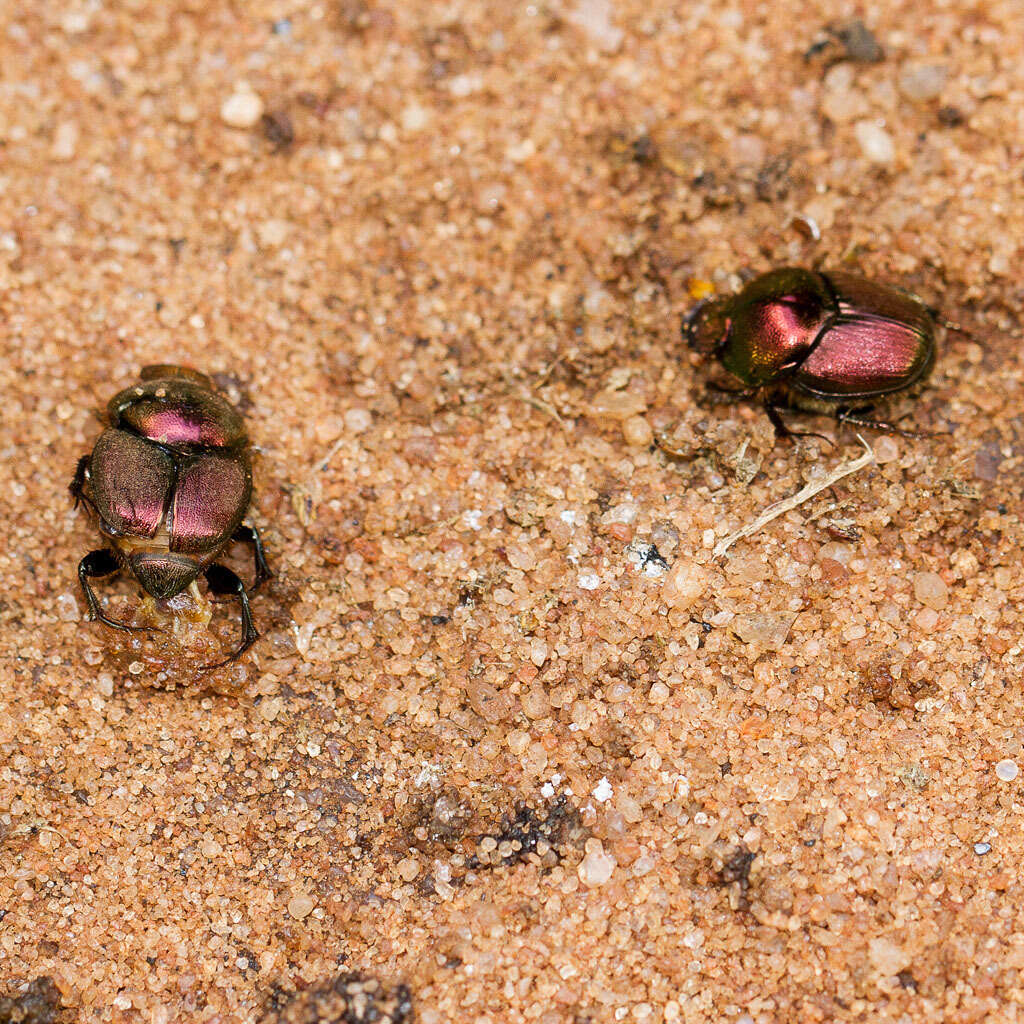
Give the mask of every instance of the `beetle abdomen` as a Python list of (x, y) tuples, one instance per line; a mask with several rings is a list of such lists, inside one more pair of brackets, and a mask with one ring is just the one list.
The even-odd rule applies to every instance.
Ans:
[(241, 522), (251, 497), (251, 469), (247, 453), (224, 456), (212, 453), (205, 453), (187, 459), (180, 464), (172, 507), (170, 551), (187, 553), (203, 553), (219, 547), (227, 541)]
[(90, 478), (91, 496), (100, 517), (114, 534), (138, 537), (154, 537), (164, 518), (175, 479), (175, 468), (172, 458), (160, 448), (141, 438), (121, 430), (107, 429), (99, 438), (90, 459)]

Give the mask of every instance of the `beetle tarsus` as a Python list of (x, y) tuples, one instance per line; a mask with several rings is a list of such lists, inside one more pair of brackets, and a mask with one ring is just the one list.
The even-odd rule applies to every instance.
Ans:
[(854, 411), (839, 410), (836, 415), (837, 420), (841, 423), (872, 429), (910, 439), (918, 440), (938, 436), (937, 432), (905, 429), (890, 422), (859, 415)]
[(241, 579), (231, 570), (219, 564), (213, 564), (206, 568), (204, 574), (208, 585), (212, 593), (217, 596), (238, 598), (241, 608), (243, 632), (241, 644), (230, 656), (219, 662), (204, 666), (203, 670), (210, 670), (224, 666), (238, 659), (253, 645), (260, 635), (255, 628), (251, 612), (248, 594)]
[(89, 580), (105, 578), (119, 573), (121, 567), (111, 552), (105, 549), (95, 549), (81, 559), (78, 569), (78, 576), (87, 604), (89, 618), (113, 628), (128, 632), (146, 632), (148, 627), (135, 626), (113, 619), (104, 614)]
[(250, 544), (253, 549), (255, 576), (251, 590), (255, 591), (265, 582), (273, 578), (273, 574), (267, 562), (261, 538), (257, 528), (243, 524), (237, 528), (232, 537), (233, 542)]

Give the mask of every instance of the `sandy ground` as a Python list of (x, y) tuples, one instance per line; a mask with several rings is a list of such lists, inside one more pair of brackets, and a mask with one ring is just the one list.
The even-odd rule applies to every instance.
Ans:
[[(563, 1022), (1014, 1021), (1024, 998), (1021, 577), (1024, 410), (1020, 340), (1024, 67), (1017, 0), (883, 5), (626, 2), (150, 2), (26, 3), (8, 6), (0, 36), (0, 394), (0, 997), (0, 1021), (278, 1021)], [(202, 681), (151, 640), (136, 645), (83, 619), (74, 568), (98, 534), (65, 490), (107, 398), (154, 361), (186, 362), (212, 373), (245, 413), (259, 454), (254, 512), (278, 578), (253, 604), (264, 638), (240, 664)], [(679, 317), (706, 292), (729, 293), (746, 274), (789, 263), (845, 267), (914, 290), (968, 332), (944, 336), (930, 388), (893, 411), (936, 438), (871, 437), (878, 459), (715, 559), (714, 545), (769, 505), (860, 453), (855, 437), (818, 418), (801, 419), (838, 440), (775, 444), (760, 410), (704, 400), (708, 369), (679, 344)], [(139, 588), (125, 580), (102, 587), (112, 612), (132, 614)], [(217, 607), (212, 637), (231, 643), (236, 613)], [(873, 36), (824, 29), (860, 14)]]

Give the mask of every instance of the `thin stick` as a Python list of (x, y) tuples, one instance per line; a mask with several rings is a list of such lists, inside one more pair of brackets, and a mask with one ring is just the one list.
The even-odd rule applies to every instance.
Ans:
[(755, 519), (740, 530), (724, 538), (713, 548), (713, 557), (718, 558), (725, 554), (735, 542), (758, 532), (766, 525), (775, 519), (809, 500), (841, 479), (856, 472), (875, 461), (874, 452), (861, 435), (857, 433), (857, 437), (865, 449), (865, 454), (854, 460), (842, 463), (822, 480), (808, 484), (797, 493), (770, 506)]

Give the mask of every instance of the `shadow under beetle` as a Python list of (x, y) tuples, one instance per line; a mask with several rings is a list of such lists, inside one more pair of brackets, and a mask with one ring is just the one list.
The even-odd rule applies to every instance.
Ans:
[(733, 393), (739, 397), (759, 396), (778, 434), (792, 435), (778, 412), (782, 407), (829, 414), (838, 420), (912, 437), (921, 435), (866, 416), (880, 401), (896, 393), (908, 391), (925, 381), (935, 363), (935, 328), (941, 322), (936, 311), (908, 293), (844, 272), (821, 272), (792, 267), (770, 271), (753, 279), (736, 295), (699, 304), (683, 321), (682, 334), (692, 347), (712, 353), (743, 387)]
[(252, 546), (255, 566), (254, 590), (271, 577), (257, 529), (241, 523), (251, 503), (252, 477), (248, 437), (240, 414), (216, 391), (211, 379), (192, 369), (165, 364), (143, 367), (139, 383), (116, 394), (107, 407), (108, 424), (89, 455), (80, 458), (70, 489), (76, 504), (83, 502), (98, 518), (100, 531), (108, 546), (87, 553), (77, 568), (90, 618), (120, 630), (143, 630), (104, 615), (90, 581), (128, 571), (153, 598), (168, 599), (187, 589), (202, 572), (213, 595), (237, 597), (242, 611), (242, 643), (229, 658), (207, 668), (215, 668), (238, 659), (258, 638), (245, 585), (233, 571), (215, 562), (230, 542), (243, 542)]

